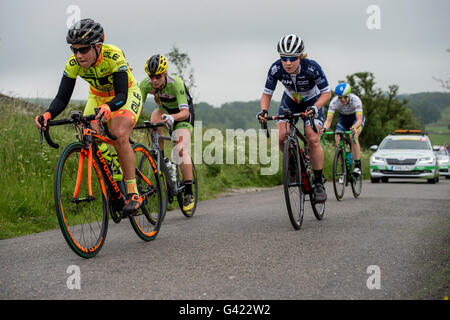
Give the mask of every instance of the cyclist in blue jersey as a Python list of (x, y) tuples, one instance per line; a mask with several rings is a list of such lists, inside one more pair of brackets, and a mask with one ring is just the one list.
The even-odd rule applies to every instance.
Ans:
[[(363, 114), (363, 109), (361, 99), (356, 95), (351, 93), (351, 86), (347, 83), (341, 83), (336, 86), (335, 90), (336, 96), (331, 101), (329, 106), (326, 120), (322, 129), (325, 131), (330, 128), (333, 118), (335, 112), (338, 111), (338, 121), (336, 127), (336, 132), (352, 131), (355, 135), (356, 145), (351, 138), (352, 151), (355, 161), (355, 167), (352, 173), (356, 176), (361, 175), (360, 145), (358, 138), (361, 132), (365, 122), (365, 118)], [(339, 136), (335, 134), (336, 142), (339, 145)]]
[[(327, 79), (319, 64), (313, 60), (307, 59), (304, 50), (304, 42), (298, 35), (290, 34), (281, 39), (278, 43), (277, 50), (280, 55), (280, 59), (274, 62), (269, 70), (263, 94), (261, 98), (260, 105), (261, 110), (257, 115), (258, 121), (265, 121), (272, 96), (278, 81), (284, 84), (285, 90), (283, 94), (278, 114), (281, 115), (288, 109), (293, 113), (304, 112), (314, 115), (314, 122), (319, 131), (323, 126), (323, 112), (322, 107), (328, 102), (331, 97), (331, 93)], [(327, 198), (326, 192), (323, 185), (323, 180), (322, 173), (324, 161), (324, 155), (320, 143), (319, 135), (313, 131), (308, 120), (304, 122), (305, 134), (310, 152), (311, 161), (314, 172), (314, 188), (316, 195), (317, 202), (325, 202)], [(280, 149), (283, 150), (286, 135), (289, 131), (289, 125), (287, 121), (277, 121), (277, 129)]]

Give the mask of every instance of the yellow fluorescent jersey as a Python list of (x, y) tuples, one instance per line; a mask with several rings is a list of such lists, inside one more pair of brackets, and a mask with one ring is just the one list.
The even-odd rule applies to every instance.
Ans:
[(75, 79), (78, 75), (90, 84), (90, 89), (95, 92), (96, 91), (102, 93), (111, 93), (108, 95), (113, 95), (113, 73), (124, 71), (128, 73), (128, 87), (134, 85), (138, 86), (132, 74), (129, 66), (125, 59), (123, 51), (119, 48), (113, 45), (103, 44), (100, 57), (94, 66), (92, 66), (87, 69), (82, 69), (74, 55), (70, 57), (65, 67), (64, 73), (67, 77)]

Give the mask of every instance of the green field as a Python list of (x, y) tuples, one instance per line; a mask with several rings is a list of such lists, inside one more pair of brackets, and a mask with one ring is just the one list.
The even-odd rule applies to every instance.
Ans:
[[(450, 146), (450, 127), (449, 129), (450, 121), (450, 119), (446, 126), (442, 120), (441, 118), (441, 120), (434, 124), (427, 125), (425, 128), (425, 131), (430, 139), (432, 144), (435, 145), (440, 145), (449, 144)], [(447, 110), (450, 109), (448, 107)]]

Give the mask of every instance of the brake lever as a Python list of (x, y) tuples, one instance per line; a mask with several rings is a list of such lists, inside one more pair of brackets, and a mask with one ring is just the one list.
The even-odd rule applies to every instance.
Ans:
[(261, 129), (265, 131), (266, 133), (267, 138), (270, 138), (270, 135), (268, 130), (267, 121), (261, 121), (260, 123)]
[(100, 130), (100, 135), (103, 136), (104, 136), (104, 128), (100, 118), (96, 120), (98, 121), (97, 122)]
[(43, 133), (42, 126), (39, 130), (40, 136), (40, 143), (42, 146), (43, 142)]

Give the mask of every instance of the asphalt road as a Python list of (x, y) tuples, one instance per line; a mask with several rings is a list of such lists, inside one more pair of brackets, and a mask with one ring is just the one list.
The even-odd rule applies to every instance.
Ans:
[[(168, 212), (157, 240), (146, 243), (138, 238), (127, 220), (117, 225), (111, 222), (105, 245), (99, 255), (89, 260), (79, 258), (69, 248), (58, 230), (0, 241), (0, 299), (256, 299), (321, 299), (442, 299), (449, 294), (448, 275), (441, 271), (448, 265), (450, 218), (450, 180), (441, 180), (440, 184), (432, 185), (420, 182), (397, 182), (385, 184), (364, 183), (361, 199), (354, 199), (349, 186), (342, 202), (336, 202), (331, 184), (327, 183), (328, 200), (324, 219), (318, 222), (310, 211), (305, 217), (302, 229), (296, 232), (290, 224), (285, 207), (283, 192), (281, 187), (259, 192), (238, 193), (212, 200), (200, 202), (196, 215), (191, 219), (185, 218), (179, 210)], [(67, 283), (77, 273), (67, 273), (69, 266), (79, 267), (79, 288), (69, 289)]]

